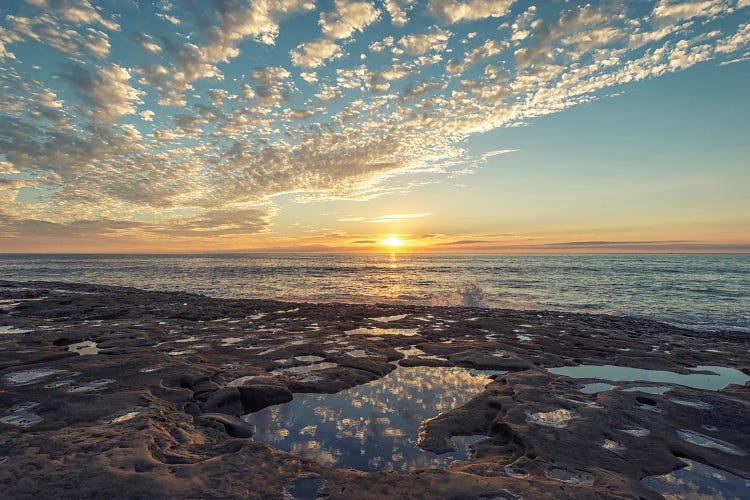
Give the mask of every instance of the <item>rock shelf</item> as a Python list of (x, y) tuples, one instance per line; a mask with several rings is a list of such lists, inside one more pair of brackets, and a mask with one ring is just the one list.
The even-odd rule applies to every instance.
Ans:
[[(0, 488), (6, 498), (88, 497), (133, 498), (486, 498), (657, 498), (673, 489), (668, 479), (696, 470), (713, 470), (711, 490), (721, 492), (723, 473), (729, 491), (750, 477), (750, 338), (738, 332), (696, 332), (646, 320), (559, 312), (415, 306), (287, 303), (273, 301), (216, 299), (193, 294), (80, 284), (0, 281)], [(400, 367), (452, 367), (486, 371), (493, 377), (465, 402), (424, 420), (413, 439), (423, 451), (438, 454), (455, 452), (455, 436), (472, 436), (472, 455), (442, 467), (405, 471), (337, 469), (331, 463), (276, 449), (253, 439), (252, 413), (291, 401), (301, 393), (333, 394), (381, 379)], [(607, 365), (632, 369), (615, 373), (607, 380)], [(576, 366), (605, 367), (600, 371), (565, 370)], [(407, 411), (410, 401), (391, 406), (393, 412)], [(647, 371), (671, 374), (649, 381)], [(679, 383), (701, 377), (715, 383)]]

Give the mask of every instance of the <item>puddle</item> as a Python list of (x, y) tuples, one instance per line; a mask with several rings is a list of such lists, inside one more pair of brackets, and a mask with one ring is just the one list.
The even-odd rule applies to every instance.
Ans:
[(140, 369), (139, 372), (144, 373), (150, 373), (158, 371), (163, 369), (167, 367), (169, 365), (164, 364), (160, 364), (155, 366), (145, 367)]
[(404, 358), (417, 357), (422, 355), (426, 355), (425, 351), (422, 350), (416, 347), (416, 345), (412, 345), (408, 348), (401, 347), (395, 349), (402, 354), (403, 354)]
[(572, 403), (576, 405), (582, 405), (591, 408), (601, 409), (604, 407), (594, 401), (590, 401), (590, 400), (571, 397), (558, 396), (557, 397), (558, 399)]
[(17, 334), (28, 333), (32, 331), (33, 330), (22, 329), (16, 328), (18, 327), (11, 326), (7, 325), (9, 326), (0, 326), (0, 334)]
[(368, 335), (373, 336), (390, 335), (413, 336), (418, 335), (418, 328), (406, 329), (400, 329), (396, 328), (390, 329), (372, 327), (370, 328), (358, 328), (343, 332), (348, 335)]
[(33, 402), (26, 402), (24, 403), (19, 403), (8, 409), (6, 413), (0, 417), (0, 422), (6, 424), (24, 428), (29, 428), (43, 421), (43, 418), (30, 410), (40, 405), (39, 403)]
[(356, 349), (350, 351), (345, 354), (347, 355), (356, 358), (363, 358), (368, 356), (367, 352), (365, 350), (361, 349)]
[(167, 355), (172, 356), (177, 356), (196, 353), (195, 352), (197, 351), (190, 349), (186, 349), (182, 350), (174, 350), (167, 353)]
[(270, 407), (246, 416), (247, 422), (256, 426), (255, 440), (336, 467), (363, 470), (390, 470), (405, 471), (422, 468), (444, 467), (454, 461), (469, 459), (471, 444), (484, 437), (458, 437), (454, 439), (455, 452), (439, 455), (423, 450), (416, 445), (421, 422), (442, 412), (461, 406), (482, 390), (490, 380), (485, 373), (474, 373), (461, 368), (429, 367), (400, 367), (381, 379), (333, 394), (295, 394), (292, 402)]
[(317, 363), (322, 362), (325, 358), (320, 356), (312, 355), (303, 355), (301, 356), (294, 356), (294, 358), (293, 358), (295, 362), (306, 363)]
[(736, 369), (717, 366), (699, 366), (689, 369), (695, 371), (708, 371), (712, 374), (680, 374), (668, 371), (642, 369), (611, 365), (580, 365), (546, 369), (551, 373), (576, 378), (588, 378), (622, 382), (630, 382), (639, 381), (659, 383), (669, 383), (693, 388), (711, 390), (720, 390), (730, 384), (736, 384), (743, 385), (750, 380), (750, 376)]
[(115, 379), (101, 379), (97, 380), (78, 385), (71, 386), (68, 392), (73, 393), (83, 393), (99, 391), (104, 390), (106, 386), (115, 382)]
[(310, 477), (299, 478), (283, 488), (281, 497), (285, 500), (312, 500), (325, 497), (324, 493), (325, 489), (325, 482), (320, 476), (314, 475)]
[(618, 431), (635, 437), (645, 437), (650, 434), (650, 430), (643, 428), (637, 427), (639, 428), (622, 429), (618, 429)]
[(527, 421), (530, 423), (557, 428), (563, 428), (567, 426), (570, 421), (579, 417), (577, 413), (567, 409), (561, 408), (556, 410), (545, 412), (527, 413)]
[(241, 386), (246, 382), (254, 379), (258, 376), (256, 375), (247, 375), (249, 376), (244, 376), (233, 380), (226, 385), (229, 387), (237, 387)]
[(518, 478), (525, 478), (530, 475), (529, 471), (524, 467), (516, 465), (506, 465), (504, 469), (505, 474), (511, 477)]
[(116, 424), (128, 421), (134, 418), (142, 413), (145, 408), (139, 407), (134, 407), (131, 411), (127, 411), (119, 415), (106, 419), (106, 422), (110, 424)]
[(49, 389), (56, 389), (64, 387), (68, 387), (74, 384), (75, 380), (71, 378), (68, 379), (58, 380), (44, 385), (44, 388)]
[(734, 474), (694, 461), (686, 459), (682, 459), (687, 464), (684, 468), (659, 476), (651, 476), (644, 478), (641, 482), (645, 487), (660, 494), (667, 500), (675, 500), (685, 498), (726, 499), (724, 500), (745, 498), (750, 488), (750, 481)]
[(198, 337), (194, 336), (190, 336), (188, 337), (187, 337), (175, 340), (172, 342), (179, 343), (191, 343), (200, 340)]
[(100, 350), (97, 343), (93, 341), (84, 341), (72, 344), (67, 346), (66, 350), (70, 352), (74, 352), (80, 355), (94, 355), (98, 354)]
[(32, 369), (15, 372), (8, 374), (3, 377), (4, 381), (9, 384), (19, 386), (32, 384), (41, 381), (41, 380), (56, 374), (65, 373), (65, 370), (46, 368), (41, 368), (39, 369)]
[(625, 447), (621, 444), (615, 441), (606, 438), (602, 445), (603, 448), (609, 451), (616, 453), (620, 453), (625, 451)]
[(706, 402), (694, 400), (688, 400), (676, 398), (670, 398), (669, 400), (674, 403), (680, 405), (698, 409), (709, 410), (713, 409), (713, 405)]
[(594, 394), (611, 390), (618, 387), (614, 385), (605, 383), (591, 383), (585, 385), (579, 389), (579, 392), (587, 394)]
[(316, 371), (337, 367), (338, 365), (332, 362), (324, 362), (309, 365), (301, 366), (297, 366), (286, 368), (282, 368), (274, 370), (268, 373), (271, 375), (297, 375), (306, 374), (311, 372)]
[(745, 456), (748, 454), (743, 450), (730, 443), (707, 436), (688, 429), (682, 429), (677, 431), (677, 434), (684, 440), (692, 444), (703, 447), (715, 449), (725, 453), (740, 456)]
[(390, 322), (402, 320), (406, 318), (408, 314), (400, 314), (402, 315), (387, 316), (379, 317), (367, 318), (368, 320), (373, 321), (385, 323)]
[(552, 465), (545, 472), (545, 474), (548, 478), (571, 484), (580, 485), (593, 484), (593, 476), (586, 472), (577, 470), (564, 466)]

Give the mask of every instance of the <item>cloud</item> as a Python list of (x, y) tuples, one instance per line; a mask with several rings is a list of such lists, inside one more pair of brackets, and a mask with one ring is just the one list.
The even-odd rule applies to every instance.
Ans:
[(429, 51), (435, 51), (440, 52), (444, 50), (451, 35), (450, 32), (435, 28), (431, 33), (411, 35), (404, 37), (399, 42), (406, 52), (413, 55), (419, 55), (427, 53)]
[(154, 38), (147, 34), (138, 32), (133, 35), (135, 40), (142, 49), (148, 52), (154, 53), (158, 53), (162, 51), (161, 47), (154, 39)]
[(417, 213), (413, 214), (400, 214), (384, 215), (380, 216), (367, 220), (367, 222), (374, 223), (383, 223), (402, 222), (406, 220), (413, 219), (423, 218), (432, 215), (431, 213)]
[(261, 104), (273, 106), (282, 104), (288, 100), (293, 87), (290, 80), (291, 74), (288, 70), (280, 66), (273, 66), (256, 69), (251, 72), (252, 78), (259, 84), (255, 90), (258, 99)]
[(485, 159), (496, 156), (503, 155), (519, 151), (518, 149), (499, 149), (501, 150), (496, 150), (483, 153), (481, 156), (482, 159)]
[(32, 41), (45, 44), (57, 50), (82, 59), (87, 52), (98, 58), (103, 58), (109, 55), (111, 47), (109, 37), (105, 32), (89, 27), (77, 31), (69, 28), (58, 18), (46, 12), (32, 18), (19, 16), (9, 15), (5, 18), (8, 26), (0, 30), (0, 55), (9, 58), (16, 58), (13, 54), (9, 52), (6, 46), (25, 41)]
[(265, 230), (269, 224), (268, 220), (272, 213), (270, 210), (260, 207), (242, 208), (216, 210), (208, 211), (198, 216), (167, 220), (157, 225), (143, 225), (142, 229), (153, 233), (183, 237), (211, 237), (233, 235), (251, 235)]
[[(640, 11), (623, 2), (578, 6), (563, 2), (545, 7), (543, 18), (531, 7), (512, 18), (484, 23), (480, 20), (509, 15), (511, 2), (431, 1), (426, 8), (441, 23), (464, 22), (469, 33), (456, 41), (446, 27), (418, 28), (416, 23), (405, 23), (392, 38), (375, 31), (373, 14), (382, 4), (393, 22), (410, 12), (424, 20), (422, 4), (407, 2), (338, 2), (318, 26), (313, 2), (272, 0), (241, 1), (217, 0), (199, 16), (181, 9), (190, 1), (157, 11), (183, 20), (179, 29), (158, 19), (159, 35), (137, 32), (145, 26), (123, 26), (122, 33), (112, 33), (90, 12), (68, 18), (51, 6), (34, 17), (7, 16), (0, 21), (0, 57), (5, 57), (0, 78), (0, 172), (30, 180), (28, 185), (6, 184), (3, 211), (28, 222), (5, 222), (19, 233), (130, 234), (145, 238), (170, 232), (181, 239), (255, 234), (268, 229), (274, 201), (283, 196), (304, 204), (313, 200), (364, 200), (407, 190), (421, 183), (468, 173), (466, 139), (489, 130), (513, 126), (618, 92), (624, 85), (684, 70), (707, 60), (720, 64), (747, 58), (750, 42), (750, 23), (729, 11), (741, 5), (735, 2), (653, 2)], [(396, 214), (365, 218), (344, 217), (341, 222), (403, 223), (429, 214)], [(285, 28), (284, 19), (302, 13), (318, 35)], [(21, 61), (13, 58), (51, 49), (55, 56)], [(480, 155), (484, 159), (513, 151), (511, 143)], [(104, 21), (127, 18), (113, 14), (111, 9), (93, 9)], [(283, 54), (291, 47), (296, 71)], [(18, 189), (32, 202), (18, 201)], [(369, 46), (367, 60), (356, 57)]]
[(290, 52), (292, 64), (308, 69), (320, 67), (325, 63), (342, 55), (342, 48), (333, 40), (350, 38), (357, 31), (361, 32), (369, 25), (378, 20), (380, 13), (371, 3), (363, 1), (335, 0), (335, 11), (322, 13), (319, 22), (324, 38), (302, 43)]
[(439, 243), (435, 244), (435, 246), (450, 246), (469, 245), (482, 244), (491, 243), (495, 243), (490, 240), (480, 240), (466, 239), (464, 240), (458, 240), (449, 242)]
[(314, 10), (315, 6), (313, 0), (255, 0), (248, 4), (226, 0), (219, 0), (211, 4), (214, 8), (213, 14), (218, 23), (212, 24), (204, 21), (203, 25), (206, 41), (200, 45), (188, 42), (179, 47), (169, 50), (174, 58), (174, 66), (157, 65), (140, 69), (145, 81), (154, 86), (161, 96), (160, 103), (164, 105), (181, 106), (185, 104), (184, 93), (192, 89), (193, 81), (209, 78), (221, 79), (222, 75), (216, 64), (222, 62), (226, 62), (240, 55), (239, 44), (248, 37), (260, 43), (273, 45), (279, 33), (279, 25), (282, 19), (295, 13)]
[[(543, 21), (535, 22), (534, 31), (530, 38), (531, 42), (529, 46), (518, 49), (514, 54), (517, 65), (522, 68), (536, 62), (545, 62), (554, 58), (553, 45), (564, 37), (579, 36), (585, 32), (589, 33), (616, 17), (616, 12), (609, 12), (603, 8), (587, 5), (580, 8), (571, 10), (561, 15), (557, 22), (551, 25)], [(594, 46), (592, 45), (579, 47), (579, 49), (586, 50)], [(568, 38), (568, 44), (575, 44), (575, 39)]]
[(730, 11), (729, 3), (725, 0), (686, 1), (660, 0), (653, 10), (654, 16), (658, 18), (667, 18), (681, 20), (697, 17), (709, 17)]
[(413, 6), (416, 0), (384, 0), (384, 5), (386, 10), (391, 18), (393, 24), (397, 26), (404, 26), (408, 21), (406, 10)]
[(264, 231), (268, 226), (268, 219), (273, 213), (267, 209), (257, 208), (208, 211), (199, 215), (188, 217), (169, 218), (157, 223), (103, 219), (77, 219), (61, 222), (5, 215), (0, 214), (0, 237), (82, 237), (150, 234), (182, 238), (201, 239), (229, 236), (248, 236)]
[(432, 14), (449, 23), (478, 20), (493, 17), (503, 17), (510, 9), (515, 0), (428, 0), (428, 9)]
[(370, 2), (364, 1), (334, 0), (335, 10), (321, 14), (319, 22), (324, 35), (332, 39), (350, 38), (355, 31), (362, 31), (368, 26), (378, 20), (380, 13)]
[(62, 18), (74, 24), (98, 24), (109, 30), (117, 31), (121, 30), (119, 24), (111, 20), (103, 18), (88, 0), (28, 0), (28, 3), (40, 8), (50, 9), (61, 15)]
[(335, 58), (341, 55), (341, 47), (334, 42), (328, 39), (320, 39), (301, 44), (295, 49), (290, 52), (292, 63), (295, 65), (310, 69), (319, 67), (327, 61)]
[(215, 3), (216, 9), (215, 13), (219, 23), (207, 29), (209, 41), (203, 48), (209, 61), (223, 61), (240, 55), (236, 45), (244, 39), (250, 37), (261, 43), (273, 45), (279, 32), (279, 26), (281, 19), (294, 13), (314, 10), (315, 6), (311, 0), (255, 0), (249, 3), (222, 0)]
[(98, 120), (105, 121), (114, 121), (124, 115), (136, 113), (136, 106), (140, 101), (141, 91), (130, 85), (131, 74), (128, 69), (113, 64), (102, 68), (94, 75), (84, 68), (79, 66), (70, 66), (68, 72), (65, 76), (68, 81), (76, 87), (93, 106), (85, 113)]

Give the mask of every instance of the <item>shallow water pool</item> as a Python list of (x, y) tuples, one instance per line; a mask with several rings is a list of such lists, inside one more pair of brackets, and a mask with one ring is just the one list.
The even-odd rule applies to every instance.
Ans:
[(330, 466), (363, 470), (390, 470), (405, 471), (423, 468), (445, 467), (452, 462), (469, 458), (471, 453), (470, 446), (485, 436), (454, 437), (455, 452), (439, 455), (420, 449), (416, 443), (421, 422), (442, 412), (461, 406), (483, 390), (485, 385), (491, 381), (487, 375), (496, 372), (473, 371), (452, 367), (400, 367), (381, 379), (333, 394), (294, 394), (294, 400), (286, 404), (270, 407), (244, 417), (248, 422), (256, 426), (255, 440), (317, 461)]
[(648, 476), (641, 481), (646, 488), (661, 494), (666, 499), (680, 499), (684, 498), (707, 499), (732, 499), (747, 498), (747, 494), (750, 489), (750, 481), (726, 471), (714, 468), (696, 461), (683, 459), (686, 463), (685, 467), (670, 473), (658, 476)]
[(622, 382), (631, 382), (640, 381), (662, 383), (669, 383), (693, 388), (711, 390), (720, 390), (731, 384), (743, 385), (750, 380), (750, 376), (734, 368), (715, 366), (698, 366), (689, 370), (712, 372), (707, 374), (700, 373), (682, 374), (669, 371), (644, 369), (610, 365), (579, 365), (546, 369), (549, 373), (575, 378), (586, 378)]

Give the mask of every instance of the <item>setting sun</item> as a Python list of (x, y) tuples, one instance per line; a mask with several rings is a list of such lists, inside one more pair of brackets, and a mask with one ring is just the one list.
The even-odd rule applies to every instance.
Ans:
[(404, 245), (405, 243), (404, 241), (396, 237), (392, 236), (388, 238), (387, 238), (380, 243), (383, 245), (392, 248), (400, 247)]

